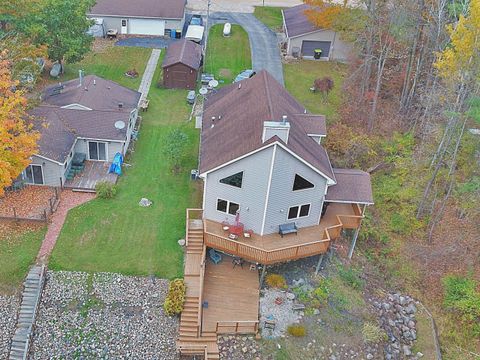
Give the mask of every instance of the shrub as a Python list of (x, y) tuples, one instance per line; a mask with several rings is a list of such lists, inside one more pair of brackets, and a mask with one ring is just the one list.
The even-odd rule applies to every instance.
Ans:
[(338, 272), (339, 276), (346, 284), (350, 286), (354, 289), (359, 290), (363, 288), (364, 286), (364, 282), (360, 277), (359, 271), (351, 267), (347, 268), (343, 267), (340, 267)]
[(445, 290), (444, 299), (444, 306), (448, 309), (458, 312), (461, 316), (463, 321), (472, 324), (474, 333), (480, 334), (480, 291), (476, 289), (478, 285), (474, 279), (460, 276), (451, 275), (443, 278), (444, 292)]
[(176, 279), (171, 281), (169, 285), (168, 293), (164, 303), (164, 309), (166, 314), (172, 316), (181, 313), (183, 309), (184, 301), (185, 303), (186, 286), (183, 279)]
[(305, 326), (301, 325), (292, 325), (288, 326), (287, 330), (290, 335), (297, 337), (304, 337), (306, 334), (306, 330)]
[(266, 276), (266, 283), (269, 287), (276, 288), (286, 288), (287, 286), (285, 278), (281, 275), (277, 274), (270, 274)]
[(362, 333), (365, 343), (376, 343), (386, 339), (387, 335), (384, 330), (383, 330), (376, 324), (370, 322), (366, 322), (363, 326)]
[(98, 182), (95, 187), (96, 192), (98, 197), (105, 199), (110, 199), (114, 197), (116, 195), (117, 189), (116, 185), (110, 182), (104, 181), (100, 182)]

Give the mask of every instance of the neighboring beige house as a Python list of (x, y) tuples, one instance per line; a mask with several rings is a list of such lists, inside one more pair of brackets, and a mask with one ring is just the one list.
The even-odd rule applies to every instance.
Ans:
[[(66, 186), (71, 179), (72, 167), (78, 157), (83, 162), (91, 163), (88, 168), (107, 168), (113, 160), (116, 153), (125, 154), (129, 146), (138, 115), (138, 104), (141, 94), (111, 81), (92, 75), (73, 80), (46, 88), (42, 95), (42, 104), (29, 111), (30, 115), (43, 123), (36, 125), (41, 136), (37, 143), (39, 151), (31, 157), (31, 162), (22, 174), (23, 181), (29, 184), (55, 186)], [(95, 184), (91, 181), (90, 186)]]
[(283, 25), (287, 40), (287, 55), (309, 59), (314, 59), (314, 50), (321, 49), (322, 51), (321, 60), (327, 60), (346, 61), (351, 50), (352, 46), (348, 43), (341, 40), (339, 34), (332, 30), (319, 28), (309, 21), (305, 13), (305, 11), (311, 8), (309, 5), (303, 4), (282, 10), (283, 16)]

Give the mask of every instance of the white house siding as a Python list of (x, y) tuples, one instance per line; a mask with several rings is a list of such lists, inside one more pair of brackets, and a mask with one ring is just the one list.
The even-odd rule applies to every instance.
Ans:
[(107, 149), (107, 161), (113, 161), (116, 152), (120, 152), (124, 155), (124, 142), (111, 142), (99, 140), (91, 139), (93, 140), (81, 139), (77, 139), (77, 140), (74, 151), (76, 153), (83, 153), (87, 155), (87, 160), (88, 158), (88, 141), (93, 141), (104, 142), (108, 145), (106, 147)]
[[(277, 147), (274, 164), (265, 220), (264, 234), (274, 233), (278, 232), (279, 225), (295, 221), (298, 227), (314, 226), (318, 224), (322, 208), (326, 185), (326, 180), (325, 178), (281, 148)], [(289, 207), (302, 204), (311, 204), (309, 216), (293, 220), (287, 219)], [(299, 175), (306, 179), (315, 185), (314, 189), (309, 189), (296, 191), (292, 191), (295, 174)]]
[(64, 166), (47, 159), (43, 158), (33, 155), (32, 158), (31, 164), (42, 165), (44, 185), (53, 186), (60, 186), (64, 183), (65, 179), (64, 174)]
[[(104, 19), (104, 26), (106, 30), (110, 29), (114, 29), (118, 30), (118, 33), (121, 34), (121, 19), (127, 19), (127, 23), (131, 19), (139, 19), (141, 18), (129, 17), (125, 17), (103, 16), (96, 16), (88, 16), (91, 18), (100, 18)], [(185, 19), (185, 15), (183, 19), (155, 19), (158, 20), (165, 20), (165, 29), (174, 29), (178, 31), (182, 31)], [(128, 34), (132, 34), (130, 24), (127, 24)]]
[(288, 50), (287, 48), (288, 55), (292, 55), (293, 48), (297, 48), (301, 51), (303, 41), (330, 41), (332, 44), (330, 49), (329, 60), (346, 61), (352, 48), (350, 44), (345, 42), (341, 40), (338, 34), (331, 30), (320, 30), (315, 32), (288, 39)]
[[(245, 158), (237, 161), (207, 175), (204, 197), (204, 214), (205, 218), (219, 222), (226, 221), (232, 222), (236, 216), (223, 213), (216, 210), (217, 206), (217, 199), (219, 198), (240, 204), (240, 221), (244, 224), (247, 229), (251, 229), (257, 233), (261, 232), (267, 190), (273, 151), (273, 146)], [(238, 188), (228, 185), (220, 183), (219, 180), (233, 174), (244, 171), (243, 178), (242, 188)]]

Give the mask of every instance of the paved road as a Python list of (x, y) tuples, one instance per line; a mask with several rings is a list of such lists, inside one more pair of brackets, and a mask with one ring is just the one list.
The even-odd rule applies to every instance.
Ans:
[(221, 23), (229, 22), (241, 25), (246, 30), (249, 35), (250, 44), (252, 55), (253, 70), (257, 71), (265, 69), (279, 81), (284, 86), (283, 71), (280, 50), (278, 44), (276, 34), (269, 29), (252, 14), (248, 13), (238, 13), (216, 12), (211, 14), (210, 21), (210, 25)]

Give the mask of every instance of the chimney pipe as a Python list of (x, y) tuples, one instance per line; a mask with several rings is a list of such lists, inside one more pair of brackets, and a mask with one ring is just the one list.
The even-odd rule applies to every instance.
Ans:
[(282, 118), (282, 124), (285, 125), (287, 121), (287, 115), (283, 115)]

